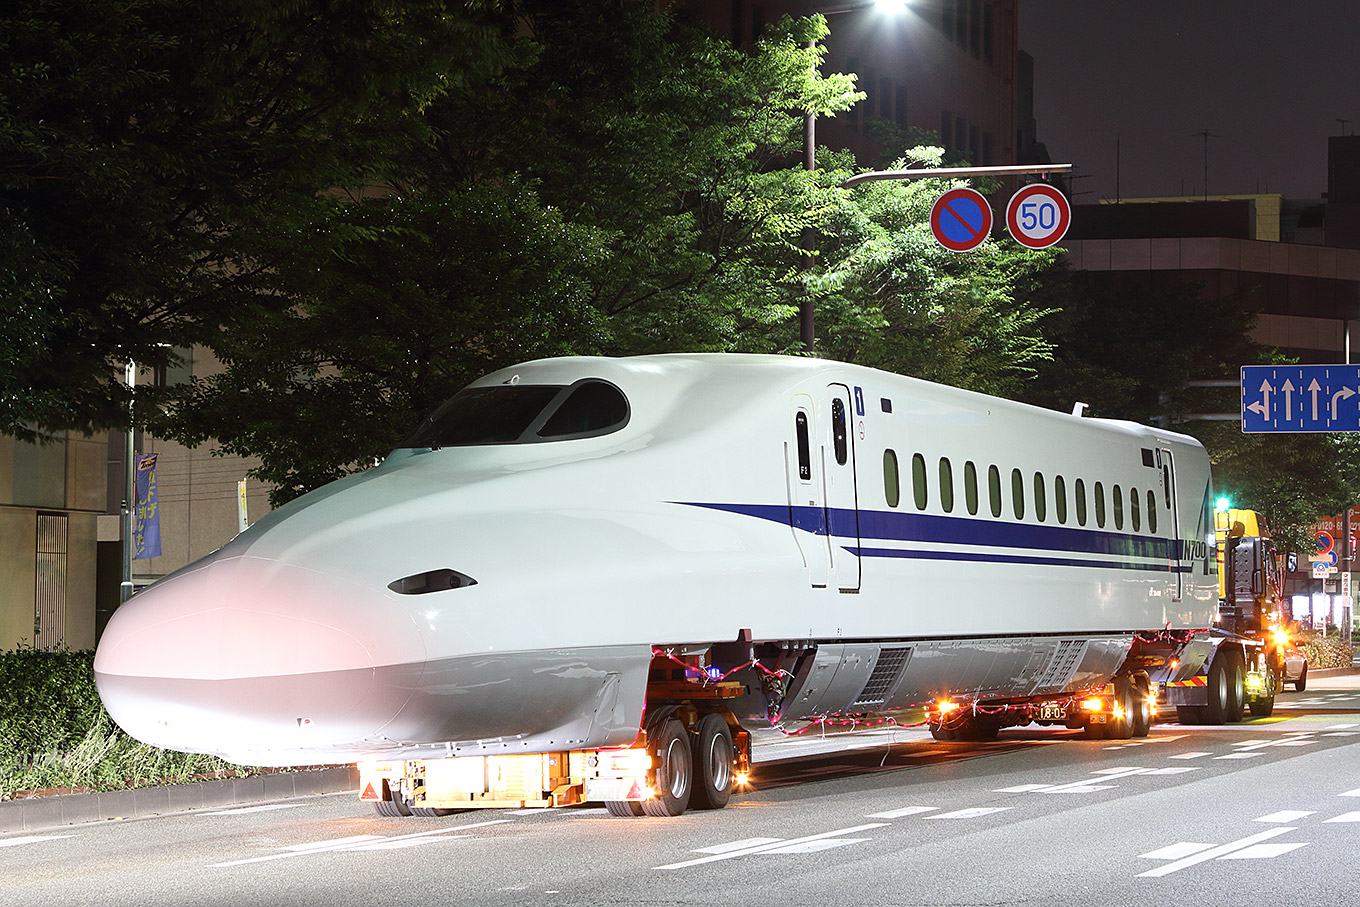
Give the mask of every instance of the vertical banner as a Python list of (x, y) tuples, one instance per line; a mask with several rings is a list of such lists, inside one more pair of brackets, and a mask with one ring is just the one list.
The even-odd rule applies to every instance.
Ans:
[(238, 507), (238, 532), (243, 532), (249, 527), (248, 517), (247, 494), (247, 480), (243, 478), (238, 481), (237, 493)]
[(137, 457), (135, 525), (133, 534), (134, 550), (133, 559), (143, 559), (161, 556), (161, 547), (155, 469), (157, 454), (150, 454)]

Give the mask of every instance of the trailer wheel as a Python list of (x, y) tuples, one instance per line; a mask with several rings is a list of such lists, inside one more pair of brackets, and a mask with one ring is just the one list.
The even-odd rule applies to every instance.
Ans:
[(1114, 685), (1116, 701), (1122, 714), (1116, 715), (1112, 713), (1106, 725), (1107, 736), (1111, 739), (1131, 739), (1134, 735), (1134, 727), (1136, 704), (1136, 691), (1132, 680), (1128, 676), (1115, 678)]
[(1226, 651), (1221, 647), (1215, 654), (1208, 671), (1206, 689), (1208, 699), (1207, 703), (1202, 709), (1202, 723), (1209, 725), (1222, 725), (1228, 718), (1228, 713), (1232, 703), (1231, 680)]
[(1135, 679), (1134, 708), (1132, 724), (1133, 737), (1142, 738), (1148, 736), (1153, 720), (1153, 702), (1148, 680), (1145, 675), (1141, 675)]
[(449, 808), (427, 807), (410, 807), (411, 815), (416, 817), (429, 818), (443, 817), (451, 815), (459, 810)]
[(641, 803), (636, 801), (606, 801), (605, 806), (610, 815), (621, 818), (626, 818), (640, 816), (645, 814)]
[(1227, 723), (1236, 723), (1242, 721), (1246, 698), (1245, 679), (1245, 661), (1243, 653), (1235, 647), (1225, 653), (1228, 660), (1227, 665), (1229, 701), (1226, 706), (1224, 717)]
[(671, 817), (681, 815), (687, 809), (691, 797), (693, 776), (690, 740), (682, 722), (676, 719), (668, 719), (661, 723), (655, 743), (649, 746), (657, 762), (656, 777), (657, 788), (655, 797), (643, 801), (642, 808), (647, 815), (655, 817)]
[(945, 727), (943, 723), (930, 723), (928, 726), (933, 738), (938, 741), (952, 741), (957, 739), (955, 727)]
[(1001, 726), (1000, 720), (994, 716), (984, 715), (976, 715), (962, 719), (958, 725), (952, 729), (953, 739), (963, 741), (985, 741), (997, 739)]
[(1294, 687), (1296, 692), (1301, 692), (1305, 691), (1307, 684), (1307, 664), (1305, 663), (1298, 679), (1293, 682)]
[(1249, 704), (1250, 713), (1254, 717), (1269, 717), (1273, 714), (1274, 698), (1273, 692), (1270, 696), (1256, 699)]
[(696, 771), (696, 785), (691, 805), (699, 809), (719, 809), (725, 807), (730, 799), (734, 778), (735, 751), (729, 726), (721, 715), (710, 714), (703, 717), (698, 726), (698, 732), (694, 740), (694, 763)]
[(399, 818), (413, 816), (412, 810), (402, 801), (394, 799), (374, 802), (374, 808), (378, 815), (385, 817)]

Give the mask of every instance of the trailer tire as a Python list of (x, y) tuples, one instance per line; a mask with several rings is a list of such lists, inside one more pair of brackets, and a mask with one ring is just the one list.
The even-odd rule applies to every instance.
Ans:
[(1085, 739), (1095, 739), (1093, 740), (1106, 739), (1109, 737), (1109, 723), (1096, 723), (1088, 720), (1083, 729), (1083, 735)]
[(955, 727), (947, 727), (942, 723), (933, 723), (928, 724), (931, 735), (936, 741), (953, 741), (957, 739), (957, 732)]
[(1226, 705), (1224, 717), (1226, 722), (1231, 723), (1241, 722), (1246, 704), (1245, 669), (1245, 656), (1238, 648), (1231, 648), (1225, 654), (1227, 658), (1227, 664), (1229, 701)]
[(1269, 717), (1273, 714), (1274, 700), (1273, 692), (1270, 696), (1256, 699), (1249, 704), (1250, 713), (1254, 717)]
[(1132, 726), (1134, 738), (1143, 738), (1148, 736), (1153, 720), (1153, 702), (1148, 679), (1144, 674), (1135, 678), (1134, 707)]
[(399, 818), (409, 817), (413, 815), (412, 810), (401, 800), (393, 799), (374, 802), (375, 811), (379, 815), (384, 817)]
[(1206, 692), (1208, 699), (1207, 704), (1202, 707), (1201, 722), (1207, 725), (1222, 725), (1228, 718), (1229, 709), (1232, 703), (1231, 684), (1227, 653), (1221, 647), (1215, 654), (1207, 674)]
[(1303, 692), (1306, 690), (1307, 682), (1307, 664), (1305, 663), (1301, 671), (1299, 678), (1293, 682), (1294, 688), (1296, 692)]
[(647, 815), (655, 817), (674, 817), (683, 814), (690, 802), (693, 786), (693, 766), (691, 744), (683, 723), (677, 719), (668, 719), (658, 723), (654, 744), (649, 732), (649, 747), (656, 762), (656, 787), (655, 796), (642, 802), (642, 809)]
[(720, 809), (726, 806), (731, 796), (735, 774), (734, 768), (736, 755), (730, 728), (725, 718), (717, 714), (708, 714), (701, 719), (694, 742), (694, 760), (696, 784), (691, 804), (696, 809)]
[(636, 801), (605, 801), (605, 807), (611, 816), (622, 818), (629, 818), (643, 815), (644, 811), (641, 803)]
[(435, 818), (449, 816), (459, 811), (452, 808), (426, 807), (410, 807), (412, 816), (424, 818)]

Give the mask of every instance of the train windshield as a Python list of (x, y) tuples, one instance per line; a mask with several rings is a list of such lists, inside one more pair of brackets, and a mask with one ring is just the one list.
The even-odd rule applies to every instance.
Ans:
[(616, 386), (600, 379), (586, 379), (570, 385), (521, 385), (466, 388), (447, 401), (398, 447), (405, 448), (437, 448), (453, 446), (535, 443), (597, 436), (619, 430), (629, 419), (628, 400)]

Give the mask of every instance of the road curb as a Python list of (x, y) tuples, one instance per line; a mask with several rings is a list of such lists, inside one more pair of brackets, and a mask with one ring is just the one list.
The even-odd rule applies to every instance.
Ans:
[(58, 795), (0, 802), (0, 833), (49, 829), (69, 825), (179, 813), (209, 808), (216, 809), (250, 805), (307, 796), (358, 790), (358, 768), (350, 765), (248, 777), (95, 793)]

